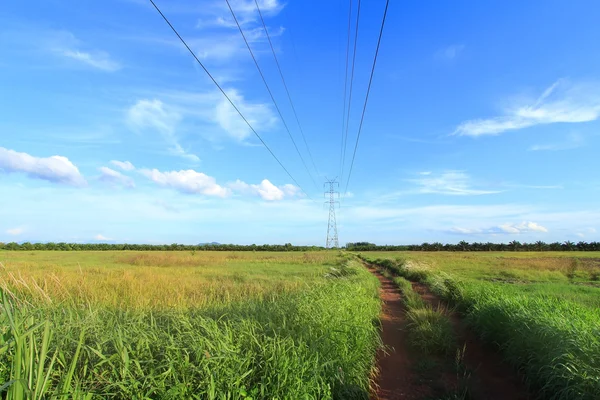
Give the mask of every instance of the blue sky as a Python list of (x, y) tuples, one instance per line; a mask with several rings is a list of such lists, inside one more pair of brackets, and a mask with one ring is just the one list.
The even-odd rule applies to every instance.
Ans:
[[(322, 185), (326, 178), (340, 177), (344, 190), (385, 1), (362, 1), (345, 172), (341, 176), (340, 165), (348, 1), (259, 0), (261, 8), (317, 170), (312, 165), (282, 83), (253, 0), (230, 0), (296, 143), (316, 182), (307, 173), (265, 88), (224, 0), (157, 0), (160, 7), (298, 183), (294, 183), (252, 133), (146, 0), (108, 0), (101, 2), (32, 1), (6, 3), (0, 18), (0, 208), (0, 241), (191, 243), (203, 242), (324, 244), (327, 224)], [(600, 227), (598, 161), (600, 98), (599, 3), (592, 1), (518, 1), (391, 2), (351, 181), (338, 213), (339, 242), (409, 243), (474, 241), (597, 240)]]

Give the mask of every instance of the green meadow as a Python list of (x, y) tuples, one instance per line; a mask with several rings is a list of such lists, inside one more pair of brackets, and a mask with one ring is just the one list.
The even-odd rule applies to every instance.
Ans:
[(2, 313), (0, 319), (0, 378), (5, 399), (183, 399), (367, 399), (375, 370), (375, 353), (380, 346), (377, 320), (380, 310), (377, 280), (357, 262), (349, 260), (337, 252), (278, 253), (230, 252), (50, 252), (46, 251), (18, 252), (0, 251), (0, 285), (2, 292)]

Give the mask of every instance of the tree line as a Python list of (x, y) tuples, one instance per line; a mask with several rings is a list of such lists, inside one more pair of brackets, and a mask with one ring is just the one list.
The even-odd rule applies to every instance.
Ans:
[[(253, 244), (249, 245), (221, 244), (216, 243), (191, 245), (179, 244), (122, 244), (100, 243), (67, 243), (63, 242), (33, 243), (26, 242), (20, 243), (14, 242), (4, 243), (0, 242), (0, 250), (9, 250), (26, 251), (41, 250), (64, 251), (117, 251), (121, 250), (140, 251), (271, 251), (275, 252), (290, 251), (312, 251), (327, 250), (321, 246), (296, 246), (289, 243), (282, 245), (275, 245), (267, 244), (259, 245)], [(342, 248), (351, 251), (483, 251), (600, 251), (600, 242), (585, 242), (581, 241), (576, 243), (571, 241), (547, 243), (540, 241), (532, 243), (522, 243), (515, 240), (508, 243), (475, 242), (471, 243), (464, 241), (454, 244), (443, 244), (438, 242), (409, 245), (378, 245), (367, 242), (354, 242), (348, 243)]]
[(250, 245), (222, 244), (215, 243), (192, 245), (178, 244), (176, 243), (168, 245), (142, 244), (123, 244), (101, 243), (67, 243), (63, 242), (57, 243), (52, 242), (44, 243), (32, 243), (28, 242), (18, 243), (14, 242), (4, 243), (0, 242), (0, 250), (17, 250), (26, 251), (41, 250), (64, 251), (117, 251), (122, 250), (145, 251), (307, 251), (324, 250), (324, 247), (314, 246), (295, 246), (290, 243), (282, 245), (268, 245), (270, 244), (258, 245), (254, 244)]
[(352, 251), (600, 251), (600, 242), (586, 242), (580, 241), (576, 243), (571, 241), (547, 243), (542, 241), (538, 241), (531, 243), (524, 243), (514, 240), (508, 243), (476, 242), (471, 243), (464, 241), (454, 244), (443, 244), (438, 242), (417, 244), (413, 245), (378, 245), (367, 242), (362, 242), (346, 243), (346, 249)]

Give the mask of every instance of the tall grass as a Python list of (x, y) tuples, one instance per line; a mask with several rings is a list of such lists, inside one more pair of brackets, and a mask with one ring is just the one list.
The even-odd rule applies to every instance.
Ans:
[(237, 301), (224, 302), (213, 299), (210, 303), (182, 308), (115, 307), (107, 303), (82, 304), (68, 300), (45, 302), (24, 301), (5, 292), (0, 318), (0, 383), (7, 399), (70, 398), (139, 399), (368, 399), (375, 353), (380, 344), (378, 327), (375, 323), (380, 311), (376, 279), (357, 265), (349, 265), (344, 276), (324, 274), (310, 286)]
[(461, 280), (443, 272), (421, 268), (417, 273), (404, 263), (387, 260), (383, 264), (405, 276), (415, 278), (427, 283), (431, 289), (459, 308), (465, 315), (468, 322), (483, 340), (498, 347), (506, 359), (524, 375), (528, 384), (545, 399), (586, 400), (598, 399), (600, 394), (600, 310), (555, 296), (550, 291), (529, 293), (516, 290), (513, 285), (499, 284), (473, 280)]
[(406, 314), (408, 335), (410, 343), (413, 347), (426, 354), (449, 354), (455, 351), (456, 338), (448, 315), (448, 310), (443, 307), (439, 306), (435, 308), (431, 305), (426, 303), (421, 297), (413, 288), (411, 282), (402, 276), (394, 276), (394, 274), (399, 274), (410, 275), (404, 261), (388, 262), (380, 260), (376, 263), (379, 265), (383, 264), (386, 271), (391, 274), (393, 282), (398, 288), (402, 295), (402, 300), (407, 310)]

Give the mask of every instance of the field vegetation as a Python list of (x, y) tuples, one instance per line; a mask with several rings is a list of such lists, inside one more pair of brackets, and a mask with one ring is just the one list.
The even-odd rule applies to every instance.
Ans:
[[(506, 360), (520, 372), (533, 392), (546, 399), (597, 399), (600, 392), (600, 291), (596, 276), (599, 253), (583, 253), (575, 259), (571, 253), (554, 253), (550, 255), (542, 253), (469, 253), (411, 252), (385, 253), (363, 253), (361, 257), (385, 268), (410, 281), (423, 283), (463, 314), (467, 322), (482, 340), (498, 348)], [(408, 288), (403, 282), (401, 287)]]
[(281, 253), (191, 252), (0, 252), (0, 285), (2, 293), (0, 320), (0, 390), (5, 398), (120, 399), (367, 399), (374, 372), (374, 357), (380, 343), (377, 321), (380, 310), (377, 279), (355, 261), (346, 260), (336, 252)]

